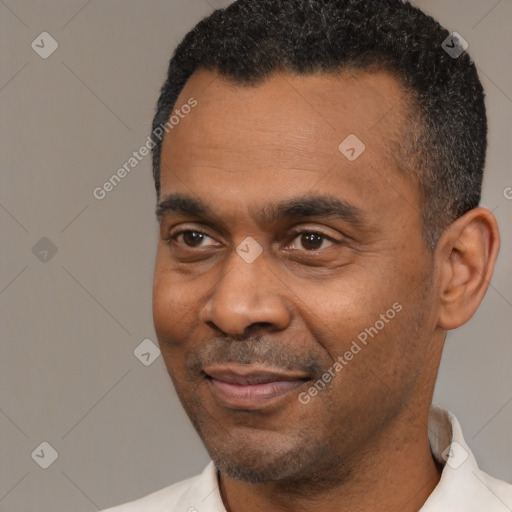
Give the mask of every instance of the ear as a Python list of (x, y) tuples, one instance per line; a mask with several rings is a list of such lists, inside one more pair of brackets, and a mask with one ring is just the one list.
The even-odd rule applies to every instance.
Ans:
[(474, 314), (481, 302), (488, 288), (493, 272), (499, 249), (500, 241), (498, 228), (496, 219), (492, 212), (485, 208), (479, 207), (468, 212), (453, 222), (443, 233), (436, 247), (435, 256), (439, 271), (439, 296), (440, 302), (438, 326), (447, 330), (454, 329), (466, 323)]

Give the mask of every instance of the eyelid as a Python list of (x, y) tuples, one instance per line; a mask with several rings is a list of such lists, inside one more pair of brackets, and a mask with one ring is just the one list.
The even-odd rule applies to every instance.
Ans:
[[(211, 246), (221, 244), (216, 238), (212, 236), (204, 230), (187, 228), (185, 229), (180, 229), (173, 233), (170, 233), (167, 239), (169, 241), (176, 241), (176, 237), (183, 235), (184, 233), (191, 232), (198, 233), (213, 240), (216, 243), (207, 244)], [(193, 249), (193, 247), (184, 246), (188, 248)], [(197, 248), (205, 247), (206, 246), (201, 246)]]
[[(335, 243), (341, 243), (342, 240), (338, 239), (331, 234), (329, 234), (317, 227), (307, 227), (301, 226), (303, 227), (292, 228), (290, 235), (294, 238), (298, 235), (307, 233), (316, 234), (321, 236)], [(342, 238), (342, 235), (339, 236)]]
[(195, 232), (203, 234), (211, 237), (211, 235), (203, 229), (202, 228), (188, 227), (184, 227), (180, 225), (179, 228), (169, 230), (169, 236), (172, 237), (185, 232)]
[(188, 222), (184, 221), (186, 222), (181, 222), (177, 223), (169, 228), (168, 229), (169, 235), (173, 236), (182, 232), (192, 231), (202, 233), (213, 238), (215, 238), (207, 231), (209, 231), (208, 227), (201, 223)]

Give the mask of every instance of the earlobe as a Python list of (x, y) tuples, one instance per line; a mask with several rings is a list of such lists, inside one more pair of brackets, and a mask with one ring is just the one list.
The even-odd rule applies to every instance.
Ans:
[(453, 222), (445, 231), (439, 241), (435, 255), (440, 273), (439, 288), (439, 311), (438, 326), (447, 330), (454, 329), (464, 324), (472, 317), (482, 300), (486, 292), (492, 276), (499, 249), (500, 240), (496, 219), (492, 212), (485, 208), (480, 207), (471, 210)]

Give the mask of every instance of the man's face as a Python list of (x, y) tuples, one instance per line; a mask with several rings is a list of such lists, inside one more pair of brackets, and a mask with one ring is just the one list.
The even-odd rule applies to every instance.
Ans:
[[(301, 77), (275, 75), (255, 87), (234, 86), (213, 72), (199, 71), (190, 78), (176, 105), (177, 110), (193, 96), (198, 104), (165, 138), (162, 151), (160, 236), (154, 276), (154, 322), (164, 360), (182, 403), (219, 470), (229, 476), (247, 481), (296, 480), (330, 472), (370, 446), (432, 380), (427, 356), (435, 330), (432, 257), (422, 240), (418, 185), (398, 172), (392, 151), (406, 127), (402, 92), (394, 79), (384, 73)], [(338, 148), (350, 134), (355, 134), (365, 149), (353, 138)]]

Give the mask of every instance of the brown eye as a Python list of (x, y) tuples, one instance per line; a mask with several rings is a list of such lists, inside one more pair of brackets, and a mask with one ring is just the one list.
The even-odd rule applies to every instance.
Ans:
[(201, 246), (206, 238), (211, 238), (205, 233), (198, 231), (189, 230), (187, 231), (182, 231), (176, 234), (173, 238), (179, 243), (181, 237), (183, 245), (187, 247), (201, 247)]
[(205, 234), (201, 232), (195, 231), (185, 231), (180, 234), (176, 237), (178, 238), (181, 236), (185, 245), (189, 247), (199, 247), (205, 238)]
[(301, 242), (303, 247), (308, 250), (318, 250), (322, 245), (323, 237), (315, 233), (310, 233), (306, 234), (301, 234)]
[[(307, 251), (315, 251), (326, 247), (325, 243), (331, 245), (334, 243), (327, 236), (320, 233), (314, 232), (303, 232), (298, 234), (292, 243), (292, 249), (303, 249)], [(299, 242), (297, 243), (297, 239)]]

